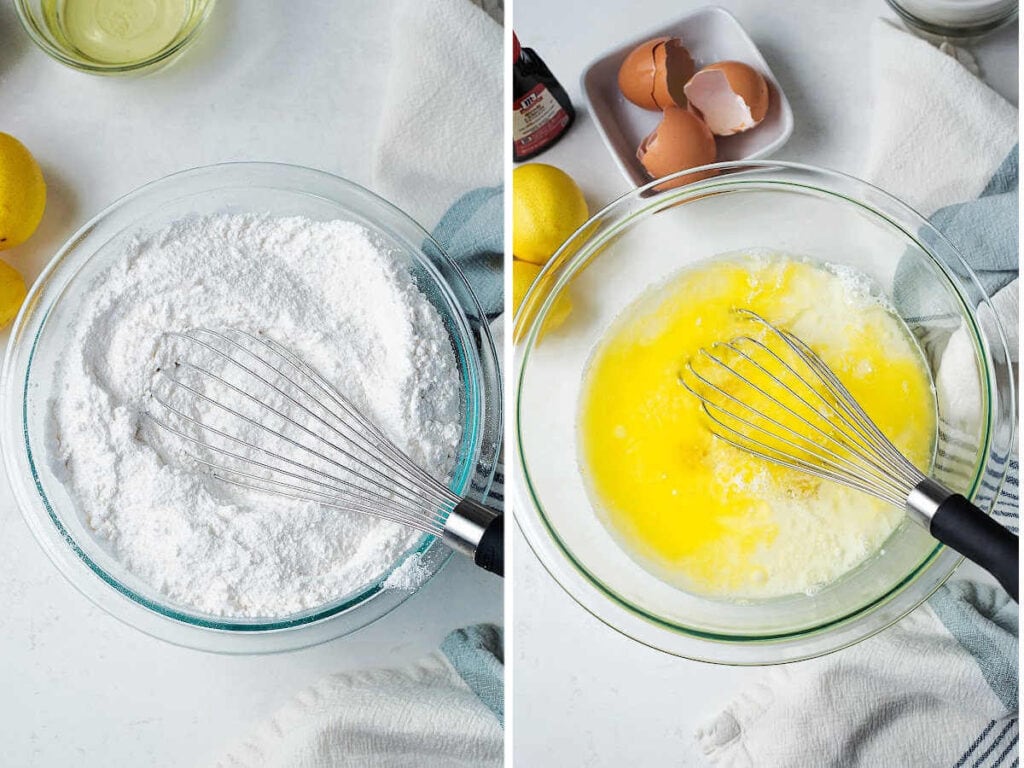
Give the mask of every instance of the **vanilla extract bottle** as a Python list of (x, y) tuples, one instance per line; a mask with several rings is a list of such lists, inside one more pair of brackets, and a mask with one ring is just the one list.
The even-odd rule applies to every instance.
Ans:
[(575, 118), (575, 111), (564, 89), (533, 49), (521, 47), (517, 37), (513, 32), (513, 110), (513, 159), (517, 163), (539, 155), (559, 141), (570, 128)]

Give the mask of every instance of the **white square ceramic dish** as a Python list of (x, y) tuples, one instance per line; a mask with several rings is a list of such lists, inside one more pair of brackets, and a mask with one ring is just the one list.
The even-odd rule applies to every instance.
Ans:
[(627, 101), (618, 89), (617, 76), (622, 62), (633, 48), (650, 39), (663, 36), (678, 37), (690, 52), (698, 68), (718, 61), (735, 60), (749, 64), (763, 74), (769, 86), (770, 100), (768, 113), (760, 125), (746, 132), (727, 137), (716, 137), (719, 161), (746, 160), (766, 157), (781, 149), (793, 131), (793, 115), (788, 101), (760, 52), (734, 16), (722, 8), (710, 6), (701, 9), (671, 24), (648, 32), (597, 58), (584, 71), (581, 82), (584, 98), (603, 140), (626, 178), (638, 187), (651, 180), (635, 155), (643, 138), (653, 130), (661, 119), (661, 113), (642, 109)]

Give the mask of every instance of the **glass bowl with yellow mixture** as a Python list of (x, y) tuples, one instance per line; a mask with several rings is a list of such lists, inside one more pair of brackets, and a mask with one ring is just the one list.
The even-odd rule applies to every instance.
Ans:
[(754, 332), (738, 309), (749, 309), (794, 332), (823, 357), (883, 431), (918, 467), (990, 510), (1002, 481), (1014, 431), (1013, 388), (1006, 345), (984, 291), (955, 249), (919, 215), (887, 194), (855, 179), (819, 169), (784, 163), (719, 164), (719, 176), (660, 194), (650, 186), (632, 192), (597, 214), (566, 243), (539, 279), (516, 319), (515, 440), (519, 465), (515, 514), (526, 539), (556, 581), (599, 619), (645, 644), (685, 657), (734, 664), (776, 663), (815, 656), (852, 644), (890, 625), (928, 598), (961, 561), (896, 509), (862, 493), (760, 461), (713, 437), (699, 403), (682, 385), (684, 364), (713, 343)]
[(69, 67), (94, 74), (117, 75), (152, 71), (167, 65), (195, 40), (212, 12), (216, 0), (14, 0), (19, 18), (29, 36), (48, 55)]

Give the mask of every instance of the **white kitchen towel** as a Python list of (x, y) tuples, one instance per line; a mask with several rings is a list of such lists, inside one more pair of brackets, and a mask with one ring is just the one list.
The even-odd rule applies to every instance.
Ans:
[[(696, 733), (698, 741), (712, 765), (722, 768), (873, 768), (877, 766), (949, 766), (975, 768), (1018, 765), (1018, 607), (998, 588), (959, 580), (943, 587), (929, 603), (877, 637), (821, 659), (753, 672), (754, 683)], [(881, 19), (873, 30), (874, 101), (871, 147), (864, 177), (915, 207), (958, 246), (989, 292), (997, 291), (992, 303), (1016, 354), (1018, 325), (1017, 274), (1017, 111), (985, 85), (960, 62), (968, 57), (947, 47), (943, 52)], [(1014, 455), (995, 513), (1002, 524), (1018, 529), (1018, 462)], [(959, 331), (949, 341), (936, 374), (954, 387), (966, 368), (960, 356), (970, 349)]]
[(393, 57), (385, 93), (383, 112), (373, 152), (372, 185), (375, 191), (398, 206), (430, 230), (459, 197), (477, 188), (501, 186), (504, 165), (503, 28), (478, 5), (468, 0), (406, 0), (397, 11), (391, 32)]
[(864, 178), (902, 199), (927, 218), (944, 206), (978, 198), (1017, 141), (1017, 110), (970, 72), (955, 58), (883, 19), (877, 19), (872, 30), (871, 73), (874, 85), (871, 136)]
[[(856, 646), (816, 660), (771, 668), (757, 674), (757, 679), (698, 733), (698, 740), (713, 766), (720, 768), (928, 768), (939, 767), (978, 768), (1010, 764), (1015, 753), (1018, 725), (1009, 708), (1016, 709), (1016, 689), (1007, 703), (987, 684), (977, 662), (939, 617), (937, 607), (927, 604), (892, 628)], [(1015, 644), (1017, 613), (1008, 596), (995, 588), (958, 581), (940, 590), (943, 602), (974, 613), (963, 623), (982, 630), (972, 634), (982, 643)], [(1005, 676), (1006, 670), (996, 670), (992, 674)]]
[(299, 694), (215, 764), (217, 768), (488, 768), (501, 766), (503, 749), (501, 682), (503, 676), (502, 631), (488, 624), (452, 632), (439, 651), (403, 668), (370, 670), (329, 676)]
[(503, 284), (503, 115), (503, 34), (501, 24), (503, 5), (502, 0), (407, 0), (398, 9), (392, 33), (393, 58), (373, 160), (373, 188), (427, 228), (464, 273), (482, 309), (484, 318), (477, 318), (474, 307), (465, 306), (471, 322), (495, 320), (504, 310)]

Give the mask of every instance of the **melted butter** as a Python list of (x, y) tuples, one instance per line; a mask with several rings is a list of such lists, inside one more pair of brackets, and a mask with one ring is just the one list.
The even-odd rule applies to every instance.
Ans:
[(697, 400), (678, 383), (682, 366), (701, 348), (752, 331), (750, 322), (732, 310), (743, 306), (796, 333), (827, 362), (884, 433), (922, 470), (929, 467), (936, 428), (934, 396), (926, 363), (906, 327), (889, 309), (868, 295), (862, 280), (809, 263), (775, 256), (743, 256), (710, 262), (679, 274), (667, 284), (640, 298), (617, 319), (594, 353), (584, 381), (579, 422), (582, 467), (591, 495), (604, 523), (634, 559), (660, 577), (691, 592), (726, 598), (758, 598), (812, 591), (838, 578), (876, 551), (902, 519), (904, 512), (858, 492), (765, 462), (713, 438)]

